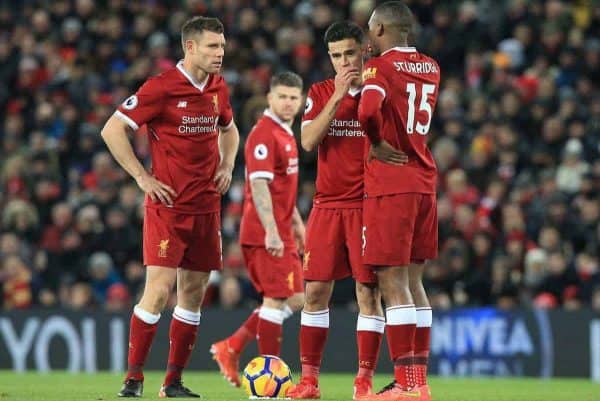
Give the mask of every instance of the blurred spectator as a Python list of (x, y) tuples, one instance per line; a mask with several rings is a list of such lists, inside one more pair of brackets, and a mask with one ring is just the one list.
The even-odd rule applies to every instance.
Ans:
[(127, 311), (131, 309), (130, 295), (128, 289), (124, 284), (120, 283), (113, 283), (108, 289), (106, 295), (106, 299), (105, 306), (106, 310), (113, 312), (123, 312)]
[(32, 305), (33, 301), (31, 283), (32, 275), (28, 267), (18, 255), (12, 255), (7, 257), (3, 258), (2, 265), (2, 269), (0, 272), (0, 281), (2, 284), (3, 301), (5, 309), (23, 309)]
[(110, 256), (104, 252), (96, 252), (91, 255), (89, 259), (89, 274), (91, 287), (93, 291), (94, 300), (99, 304), (103, 304), (107, 299), (109, 288), (115, 284), (121, 281), (113, 266), (113, 262)]
[(62, 306), (74, 310), (84, 310), (93, 306), (94, 306), (93, 290), (89, 284), (84, 282), (76, 282), (71, 286), (65, 287), (63, 291), (64, 291), (66, 296), (63, 296)]
[(227, 275), (220, 280), (219, 293), (219, 298), (220, 304), (223, 308), (228, 309), (232, 309), (240, 305), (242, 298), (242, 293), (240, 285), (238, 279), (234, 276)]

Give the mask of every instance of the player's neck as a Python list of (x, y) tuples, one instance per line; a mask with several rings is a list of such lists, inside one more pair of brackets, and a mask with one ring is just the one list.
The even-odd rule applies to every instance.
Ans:
[(209, 73), (199, 67), (195, 67), (190, 60), (183, 59), (183, 68), (196, 82), (200, 83), (204, 82), (207, 78)]
[(389, 42), (383, 43), (381, 47), (380, 46), (381, 52), (381, 54), (393, 48), (397, 48), (398, 47), (402, 48), (404, 47), (408, 47), (408, 44), (406, 40), (390, 40)]

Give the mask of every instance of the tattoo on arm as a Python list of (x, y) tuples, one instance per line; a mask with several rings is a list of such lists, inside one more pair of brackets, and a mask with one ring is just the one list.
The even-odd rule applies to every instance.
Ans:
[(267, 180), (262, 178), (251, 180), (251, 185), (252, 198), (259, 218), (263, 226), (266, 231), (277, 230), (277, 226), (275, 221), (271, 195), (268, 186)]

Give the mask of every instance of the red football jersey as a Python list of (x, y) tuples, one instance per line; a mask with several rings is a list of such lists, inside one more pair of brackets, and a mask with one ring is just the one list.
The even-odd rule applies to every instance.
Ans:
[(296, 142), (291, 128), (269, 110), (268, 108), (249, 134), (245, 144), (246, 179), (245, 184), (245, 198), (240, 230), (240, 243), (244, 245), (264, 246), (265, 231), (260, 221), (253, 202), (250, 184), (250, 180), (257, 178), (265, 178), (269, 180), (269, 188), (272, 200), (274, 217), (277, 225), (279, 234), (287, 249), (291, 249), (296, 246), (292, 232), (292, 217), (296, 202), (298, 181), (298, 152)]
[[(152, 173), (157, 179), (173, 188), (178, 193), (170, 210), (188, 214), (200, 214), (214, 212), (220, 210), (220, 197), (213, 180), (220, 160), (218, 145), (219, 127), (225, 128), (234, 123), (227, 85), (221, 76), (209, 74), (205, 82), (198, 82), (184, 70), (180, 61), (177, 66), (155, 77), (149, 78), (134, 95), (125, 100), (115, 113), (119, 117), (135, 130), (146, 123), (148, 129), (152, 163)], [(166, 207), (161, 202), (154, 203), (147, 195), (145, 203), (147, 207), (161, 208)]]
[[(360, 90), (350, 90), (340, 103), (330, 124), (328, 132), (318, 147), (318, 170), (316, 182), (316, 193), (314, 199), (314, 206), (325, 208), (354, 208), (362, 206), (364, 187), (363, 183), (365, 134), (360, 125), (357, 114), (360, 95)], [(312, 85), (308, 93), (302, 126), (311, 121), (319, 115), (335, 91), (335, 84), (333, 78)]]
[(396, 166), (380, 162), (376, 160), (366, 163), (365, 172), (365, 191), (368, 196), (376, 196), (403, 193), (435, 193), (437, 170), (433, 157), (427, 146), (427, 138), (438, 95), (440, 76), (440, 69), (435, 60), (418, 52), (412, 47), (395, 47), (368, 61), (363, 72), (363, 95), (366, 91), (374, 90), (380, 93), (384, 98), (381, 108), (382, 117), (381, 136), (390, 144), (408, 155), (409, 161), (405, 166)]

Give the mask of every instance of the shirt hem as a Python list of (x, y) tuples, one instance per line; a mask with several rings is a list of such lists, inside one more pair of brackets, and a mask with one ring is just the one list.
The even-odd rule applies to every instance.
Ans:
[(360, 200), (346, 201), (330, 201), (317, 203), (313, 201), (313, 208), (326, 209), (358, 209), (362, 208), (363, 199), (361, 198)]
[(200, 215), (211, 214), (216, 213), (221, 211), (220, 205), (212, 208), (206, 208), (209, 210), (194, 211), (183, 208), (172, 207), (168, 207), (161, 204), (157, 204), (145, 203), (144, 206), (145, 208), (165, 210), (169, 212), (180, 214), (191, 215)]

